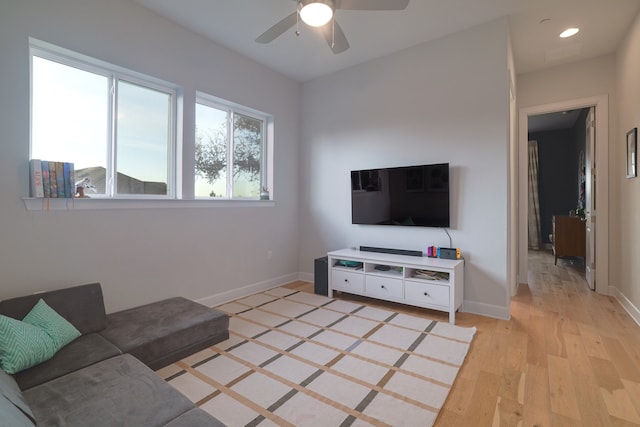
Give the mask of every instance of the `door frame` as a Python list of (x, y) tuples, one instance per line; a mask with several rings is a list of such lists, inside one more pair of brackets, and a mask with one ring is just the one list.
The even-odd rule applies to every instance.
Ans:
[(528, 141), (528, 117), (534, 115), (564, 111), (584, 108), (595, 107), (596, 123), (595, 141), (596, 169), (596, 225), (595, 230), (596, 244), (595, 248), (596, 258), (596, 292), (608, 295), (609, 291), (608, 271), (609, 267), (608, 247), (609, 235), (609, 164), (609, 123), (608, 94), (571, 100), (523, 108), (519, 108), (518, 145), (519, 149), (518, 158), (518, 207), (518, 283), (527, 283), (528, 267), (528, 235), (527, 231), (528, 203), (527, 183), (528, 179), (527, 145)]

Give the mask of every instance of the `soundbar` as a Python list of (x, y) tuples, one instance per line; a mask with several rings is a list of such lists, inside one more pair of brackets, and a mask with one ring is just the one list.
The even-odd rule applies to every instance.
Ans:
[(399, 255), (403, 255), (421, 257), (423, 256), (421, 251), (411, 250), (400, 249), (386, 248), (372, 247), (364, 246), (360, 246), (360, 251), (384, 253)]

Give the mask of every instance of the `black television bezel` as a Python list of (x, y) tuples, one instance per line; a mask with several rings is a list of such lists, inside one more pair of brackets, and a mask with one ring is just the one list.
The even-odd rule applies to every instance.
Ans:
[[(362, 169), (350, 170), (350, 177), (351, 217), (351, 225), (367, 225), (401, 227), (439, 228), (449, 228), (451, 224), (451, 168), (449, 162), (441, 162), (443, 163), (422, 164)], [(380, 171), (388, 171), (407, 170), (419, 168), (441, 168), (446, 166), (447, 173), (446, 187), (447, 209), (447, 217), (436, 221), (431, 221), (428, 223), (409, 223), (401, 221), (395, 222), (356, 222), (354, 207), (354, 193), (359, 192), (378, 191), (375, 187), (368, 189), (364, 189), (354, 190), (354, 173), (359, 173), (359, 179), (366, 173), (377, 172), (379, 177)]]

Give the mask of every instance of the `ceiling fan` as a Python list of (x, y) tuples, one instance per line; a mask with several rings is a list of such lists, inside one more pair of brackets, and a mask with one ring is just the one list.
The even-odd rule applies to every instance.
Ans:
[[(345, 51), (349, 48), (349, 44), (342, 29), (335, 19), (335, 11), (339, 9), (346, 10), (367, 10), (372, 11), (403, 10), (409, 5), (409, 0), (292, 0), (297, 3), (295, 11), (274, 25), (257, 38), (255, 42), (266, 44), (274, 40), (295, 25), (298, 26), (300, 20), (310, 26), (319, 28), (329, 45), (333, 53), (337, 54)], [(295, 35), (300, 35), (297, 27)]]

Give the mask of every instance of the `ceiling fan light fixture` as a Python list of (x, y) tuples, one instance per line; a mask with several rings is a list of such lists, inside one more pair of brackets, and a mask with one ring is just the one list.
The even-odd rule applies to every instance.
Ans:
[(300, 19), (308, 25), (314, 27), (319, 27), (324, 25), (330, 21), (334, 13), (334, 2), (330, 0), (319, 1), (308, 1), (302, 2), (302, 6), (300, 10)]

